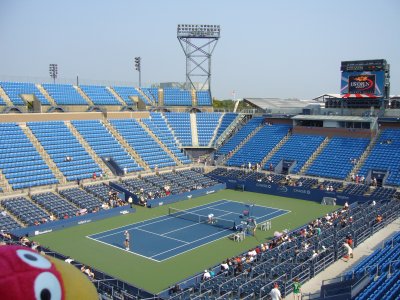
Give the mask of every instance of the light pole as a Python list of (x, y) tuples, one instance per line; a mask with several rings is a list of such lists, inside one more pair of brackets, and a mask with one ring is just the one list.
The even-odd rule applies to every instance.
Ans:
[(53, 82), (55, 85), (55, 80), (56, 80), (58, 73), (58, 65), (56, 64), (50, 64), (49, 67), (49, 73), (51, 78), (53, 78)]
[(134, 62), (135, 60), (135, 68), (139, 73), (139, 89), (141, 86), (141, 57), (135, 57)]

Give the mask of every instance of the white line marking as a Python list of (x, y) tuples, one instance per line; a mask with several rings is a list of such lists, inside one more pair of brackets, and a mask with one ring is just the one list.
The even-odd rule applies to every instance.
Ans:
[(120, 247), (107, 243), (100, 240), (95, 239), (90, 237), (91, 236), (87, 236), (85, 237), (95, 241), (106, 245), (109, 246), (113, 247), (120, 250), (124, 252), (127, 252), (132, 253), (141, 257), (149, 259), (156, 262), (160, 262), (159, 260), (153, 259), (150, 257), (145, 256), (133, 251), (128, 251)]
[(159, 236), (173, 240), (175, 240), (186, 244), (190, 244), (190, 242), (188, 242), (174, 238), (163, 235), (158, 234), (153, 232), (142, 229), (134, 228), (136, 229), (132, 229), (135, 230), (142, 231), (147, 233)]

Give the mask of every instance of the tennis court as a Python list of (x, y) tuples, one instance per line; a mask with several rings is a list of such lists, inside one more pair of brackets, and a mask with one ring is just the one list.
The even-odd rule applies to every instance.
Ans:
[[(106, 231), (94, 234), (87, 237), (101, 243), (127, 251), (154, 261), (163, 261), (219, 239), (227, 237), (233, 233), (233, 227), (240, 224), (243, 220), (243, 212), (247, 210), (258, 224), (291, 212), (286, 210), (223, 199), (219, 201), (196, 207), (183, 212), (170, 209), (170, 214)], [(124, 233), (127, 230), (130, 234), (130, 250), (125, 250), (124, 243), (125, 238)], [(208, 219), (209, 214), (213, 214), (215, 218), (212, 222), (208, 223)]]

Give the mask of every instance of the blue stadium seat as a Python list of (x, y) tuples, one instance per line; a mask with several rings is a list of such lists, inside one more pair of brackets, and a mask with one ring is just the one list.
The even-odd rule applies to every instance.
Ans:
[(107, 105), (121, 105), (121, 104), (105, 86), (87, 85), (80, 85), (80, 87), (85, 94), (91, 99), (94, 105), (100, 105), (98, 106)]
[(333, 137), (314, 161), (306, 172), (307, 175), (311, 175), (331, 178), (340, 179), (344, 179), (347, 177), (354, 166), (350, 160), (356, 158), (358, 160), (368, 145), (370, 140), (365, 138)]
[(89, 105), (86, 101), (71, 84), (42, 84), (43, 87), (55, 101), (57, 105)]
[(0, 85), (4, 90), (14, 105), (18, 106), (25, 106), (26, 104), (20, 96), (22, 94), (34, 94), (36, 98), (40, 101), (42, 105), (50, 105), (50, 104), (43, 94), (41, 93), (34, 83), (11, 82), (0, 82)]
[[(36, 137), (39, 141), (68, 181), (72, 181), (92, 177), (93, 173), (99, 174), (103, 172), (63, 122), (59, 121), (54, 121), (52, 122), (29, 122), (28, 125)], [(72, 158), (72, 161), (66, 161), (67, 156)]]
[(0, 123), (0, 168), (13, 189), (20, 189), (43, 185), (48, 185), (58, 183), (58, 181), (54, 175), (30, 141), (25, 135), (21, 128), (16, 123)]
[(99, 157), (112, 157), (115, 161), (122, 169), (127, 168), (128, 172), (131, 172), (143, 170), (143, 168), (139, 166), (135, 159), (124, 149), (110, 132), (106, 128), (99, 120), (86, 120), (84, 121), (73, 121), (71, 122), (88, 143), (89, 145), (95, 152)]
[(142, 127), (135, 119), (121, 119), (117, 120), (111, 120), (111, 123), (121, 135), (129, 144), (153, 170), (156, 166), (160, 168), (170, 166), (174, 166), (177, 164), (175, 162), (161, 147)]

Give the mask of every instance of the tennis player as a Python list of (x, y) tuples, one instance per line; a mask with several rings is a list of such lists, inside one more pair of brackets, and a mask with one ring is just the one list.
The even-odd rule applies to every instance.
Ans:
[(209, 224), (213, 224), (215, 220), (214, 219), (214, 214), (210, 213), (209, 215), (208, 213), (208, 222)]
[(124, 234), (125, 238), (124, 245), (126, 250), (129, 251), (130, 249), (130, 235), (128, 231), (125, 231)]

